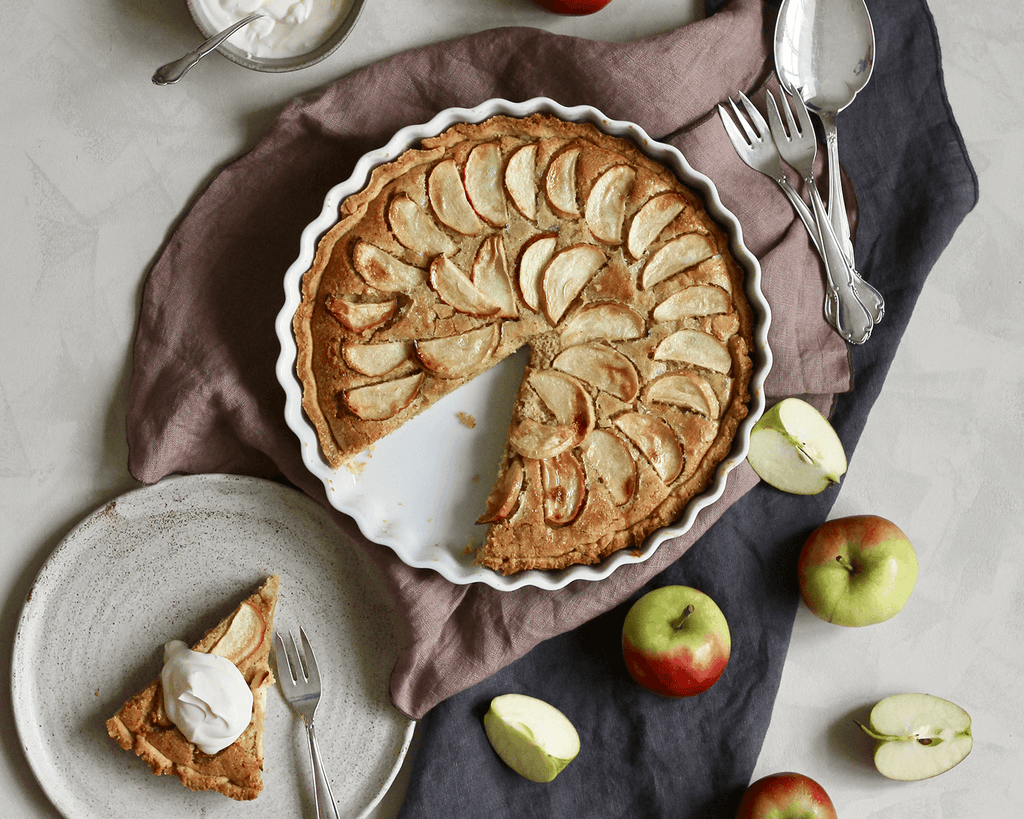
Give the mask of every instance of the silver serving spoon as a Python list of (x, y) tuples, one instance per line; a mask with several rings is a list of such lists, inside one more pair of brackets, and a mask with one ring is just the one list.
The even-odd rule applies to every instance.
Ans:
[[(871, 77), (875, 55), (873, 27), (864, 0), (783, 0), (778, 15), (774, 38), (774, 54), (779, 81), (790, 93), (801, 97), (809, 109), (818, 115), (823, 125), (828, 155), (828, 215), (844, 253), (851, 263), (855, 261), (841, 181), (835, 116), (851, 103)], [(884, 314), (884, 299), (876, 289), (856, 273), (856, 285), (862, 301), (876, 323)]]
[(774, 39), (774, 54), (779, 80), (790, 93), (799, 95), (810, 110), (818, 115), (823, 125), (828, 155), (829, 196), (828, 209), (830, 219), (848, 257), (852, 259), (850, 231), (841, 187), (837, 132), (835, 120), (837, 113), (847, 107), (871, 77), (874, 59), (874, 37), (872, 24), (864, 0), (783, 0), (778, 16)]
[(195, 49), (182, 57), (157, 69), (152, 78), (153, 83), (159, 85), (169, 85), (177, 82), (194, 66), (205, 56), (219, 46), (235, 32), (255, 20), (264, 16), (263, 12), (256, 12), (238, 21), (222, 31), (208, 39)]

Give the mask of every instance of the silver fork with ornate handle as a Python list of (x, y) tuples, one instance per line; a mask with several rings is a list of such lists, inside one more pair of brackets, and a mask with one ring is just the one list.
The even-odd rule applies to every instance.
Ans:
[[(802, 166), (807, 167), (808, 160), (813, 163), (816, 151), (816, 140), (808, 111), (802, 100), (793, 104), (797, 111), (797, 118), (793, 117), (792, 106), (787, 101), (787, 95), (782, 91), (781, 96), (786, 123), (784, 127), (774, 96), (770, 93), (766, 94), (769, 127), (777, 147), (784, 161), (800, 172)], [(849, 248), (837, 231), (837, 237), (850, 264), (850, 273), (853, 287), (875, 324), (884, 316), (885, 306), (883, 296), (858, 273), (850, 244)], [(830, 217), (829, 221), (835, 229), (835, 221)]]
[(782, 169), (780, 153), (771, 135), (768, 124), (749, 100), (741, 92), (740, 97), (746, 115), (733, 100), (729, 101), (736, 119), (732, 119), (721, 104), (717, 108), (730, 140), (740, 158), (750, 167), (776, 181), (802, 220), (823, 260), (826, 273), (826, 296), (824, 306), (825, 317), (844, 339), (852, 343), (863, 343), (871, 333), (870, 319), (865, 333), (862, 326), (852, 330), (846, 314), (856, 315), (858, 311), (866, 316), (866, 311), (851, 288), (842, 286), (844, 280), (849, 281), (848, 275), (838, 273), (833, 267), (843, 270), (850, 267), (840, 249), (838, 258), (831, 254), (826, 254), (816, 219), (790, 183)]
[(299, 630), (302, 646), (301, 652), (293, 636), (289, 635), (291, 646), (290, 652), (279, 632), (276, 636), (276, 657), (279, 682), (283, 695), (292, 707), (302, 718), (307, 736), (314, 779), (316, 808), (319, 819), (340, 819), (329, 783), (323, 767), (315, 732), (314, 716), (321, 697), (321, 682), (315, 655), (301, 626)]

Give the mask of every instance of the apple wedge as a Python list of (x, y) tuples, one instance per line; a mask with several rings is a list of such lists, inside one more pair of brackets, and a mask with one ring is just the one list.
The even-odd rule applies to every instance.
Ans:
[(433, 374), (442, 378), (451, 378), (460, 377), (478, 368), (492, 355), (498, 344), (500, 332), (498, 323), (491, 323), (467, 332), (452, 336), (418, 340), (414, 343), (416, 354), (421, 363)]
[(632, 402), (639, 390), (639, 376), (635, 367), (627, 356), (604, 344), (596, 343), (570, 347), (562, 351), (551, 364), (554, 369), (571, 375), (626, 402)]
[(689, 372), (667, 373), (658, 377), (648, 385), (644, 398), (649, 402), (657, 402), (669, 404), (703, 415), (713, 420), (717, 420), (720, 414), (720, 404), (716, 394), (708, 382), (696, 373)]
[(640, 259), (650, 245), (673, 219), (681, 213), (688, 203), (682, 195), (675, 193), (665, 193), (654, 197), (644, 204), (632, 219), (627, 238), (627, 249), (633, 258)]
[(615, 505), (621, 506), (629, 502), (634, 497), (637, 487), (636, 465), (627, 445), (615, 434), (605, 430), (595, 429), (588, 437), (581, 448), (585, 465), (594, 472), (597, 477), (608, 490)]
[(453, 159), (448, 159), (440, 162), (431, 170), (427, 182), (428, 197), (436, 215), (442, 223), (459, 233), (466, 235), (475, 235), (483, 229), (483, 223), (470, 203), (458, 169)]
[(781, 401), (765, 412), (752, 429), (747, 460), (756, 473), (769, 484), (781, 490), (795, 494), (810, 495), (819, 493), (832, 483), (838, 483), (847, 468), (847, 461), (841, 441), (831, 425), (817, 409), (801, 399), (790, 397)]
[(477, 524), (484, 524), (497, 522), (505, 519), (514, 511), (523, 483), (525, 473), (520, 458), (514, 458), (491, 490), (486, 501), (486, 511), (476, 520)]
[(553, 325), (558, 323), (568, 307), (605, 263), (606, 257), (603, 251), (595, 245), (581, 243), (568, 247), (555, 255), (544, 270), (542, 281), (542, 290), (545, 313)]
[(442, 255), (435, 258), (431, 265), (429, 275), (430, 285), (441, 300), (459, 312), (476, 317), (486, 317), (498, 315), (502, 306), (483, 293), (459, 267), (447, 257)]
[(501, 234), (494, 234), (485, 239), (478, 249), (472, 267), (472, 282), (484, 295), (499, 306), (498, 316), (505, 318), (516, 318), (518, 314), (512, 283), (508, 272), (504, 241)]
[(329, 295), (325, 301), (325, 307), (345, 328), (353, 332), (362, 332), (379, 326), (392, 317), (397, 310), (397, 300), (393, 299), (381, 302), (354, 302), (347, 299)]
[(405, 194), (401, 194), (392, 199), (388, 212), (388, 220), (392, 231), (400, 243), (411, 250), (431, 257), (441, 254), (454, 254), (458, 248), (454, 241), (438, 227), (435, 221), (418, 204)]
[(412, 342), (404, 341), (393, 341), (380, 343), (364, 344), (347, 342), (342, 345), (343, 360), (354, 371), (367, 376), (374, 377), (386, 375), (394, 370), (410, 359), (413, 347)]
[(569, 450), (556, 456), (542, 461), (541, 466), (544, 516), (547, 523), (558, 526), (570, 523), (578, 514), (586, 495), (585, 475), (582, 466)]
[(636, 311), (626, 305), (616, 302), (601, 302), (588, 305), (571, 317), (564, 326), (561, 333), (561, 339), (563, 347), (573, 346), (599, 340), (619, 340), (636, 339), (642, 337), (645, 331), (645, 321)]
[(491, 225), (497, 227), (504, 226), (508, 221), (507, 203), (500, 182), (502, 175), (502, 159), (498, 142), (480, 143), (472, 149), (467, 159), (464, 171), (465, 185), (468, 200), (479, 216)]
[(509, 433), (508, 442), (513, 450), (524, 457), (539, 460), (555, 457), (577, 445), (578, 441), (578, 429), (572, 424), (545, 424), (530, 418), (524, 418), (512, 426)]
[(632, 167), (625, 165), (617, 165), (610, 168), (601, 175), (594, 184), (587, 198), (584, 210), (584, 218), (591, 232), (598, 240), (611, 245), (619, 245), (622, 241), (622, 230), (624, 222), (626, 201), (636, 173)]
[(684, 453), (677, 437), (667, 423), (655, 417), (635, 412), (627, 412), (615, 417), (614, 423), (634, 444), (649, 462), (661, 480), (666, 484), (671, 483), (681, 473), (684, 463)]
[(550, 782), (578, 755), (580, 748), (579, 734), (567, 717), (553, 706), (541, 700), (521, 694), (512, 693), (498, 696), (493, 699), (483, 721), (486, 735), (495, 752), (510, 768), (533, 782)]
[(384, 420), (393, 416), (412, 403), (425, 376), (421, 371), (406, 377), (347, 390), (343, 394), (343, 401), (350, 411), (358, 417), (365, 420)]
[(227, 630), (208, 652), (228, 659), (237, 665), (257, 650), (262, 642), (267, 628), (265, 620), (259, 610), (246, 601), (241, 604), (232, 618)]
[(384, 292), (410, 292), (426, 280), (426, 271), (405, 263), (388, 253), (364, 241), (358, 241), (353, 251), (353, 264), (357, 272), (369, 286)]
[(652, 287), (660, 282), (709, 258), (715, 254), (716, 248), (711, 238), (702, 234), (692, 233), (677, 237), (665, 243), (654, 253), (644, 267), (642, 274), (642, 287), (646, 289)]
[(521, 254), (519, 264), (519, 286), (523, 299), (532, 310), (537, 312), (541, 309), (543, 272), (554, 253), (557, 242), (557, 235), (540, 235), (529, 242)]
[(903, 781), (914, 781), (929, 778), (948, 771), (966, 758), (972, 749), (971, 718), (960, 706), (936, 696), (920, 693), (907, 693), (890, 696), (877, 703), (871, 711), (868, 727), (857, 723), (875, 741), (874, 762), (878, 771), (888, 778)]
[(698, 317), (728, 313), (731, 309), (731, 299), (726, 292), (712, 285), (693, 285), (674, 294), (658, 305), (653, 312), (653, 317), (656, 322), (676, 321), (689, 317)]
[(557, 214), (565, 218), (577, 218), (581, 215), (578, 207), (577, 194), (576, 169), (581, 151), (579, 147), (565, 149), (550, 162), (544, 178), (544, 188), (549, 204)]
[(575, 445), (581, 443), (594, 428), (596, 421), (594, 404), (590, 395), (575, 377), (568, 374), (551, 370), (542, 370), (532, 373), (528, 382), (554, 416), (559, 425), (574, 427), (577, 431)]
[(537, 143), (530, 143), (516, 150), (510, 157), (505, 169), (504, 177), (505, 187), (516, 209), (525, 217), (531, 221), (537, 221), (537, 194), (536, 167)]
[(732, 357), (726, 344), (712, 335), (693, 329), (682, 329), (666, 337), (655, 350), (654, 359), (660, 361), (675, 361), (705, 368), (727, 376), (732, 366)]

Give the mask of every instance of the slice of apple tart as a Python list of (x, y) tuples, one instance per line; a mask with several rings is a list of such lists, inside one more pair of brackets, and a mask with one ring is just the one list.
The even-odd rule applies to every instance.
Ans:
[(481, 123), (457, 125), (374, 170), (365, 188), (342, 202), (339, 221), (320, 241), (293, 321), (304, 410), (315, 426), (324, 456), (336, 468), (481, 372), (528, 344), (529, 363), (517, 397), (502, 463), (480, 522), (490, 526), (477, 560), (504, 573), (596, 562), (618, 549), (638, 547), (650, 532), (675, 520), (692, 497), (706, 487), (748, 410), (753, 320), (740, 269), (698, 195), (629, 142), (592, 127), (539, 114), (522, 119), (498, 116)]

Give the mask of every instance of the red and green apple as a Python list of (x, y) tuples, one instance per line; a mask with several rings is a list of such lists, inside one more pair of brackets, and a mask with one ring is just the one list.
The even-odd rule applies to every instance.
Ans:
[(534, 0), (541, 6), (555, 13), (567, 15), (587, 15), (598, 11), (605, 7), (612, 0)]
[(724, 672), (730, 656), (731, 638), (727, 620), (719, 606), (706, 594), (694, 588), (680, 585), (669, 585), (650, 591), (633, 604), (624, 621), (622, 633), (622, 650), (627, 669), (636, 682), (655, 693), (670, 697), (686, 697), (699, 694), (711, 687)]
[(837, 814), (830, 798), (822, 786), (814, 780), (802, 774), (793, 772), (781, 772), (761, 778), (750, 785), (743, 795), (735, 819), (837, 819)]

